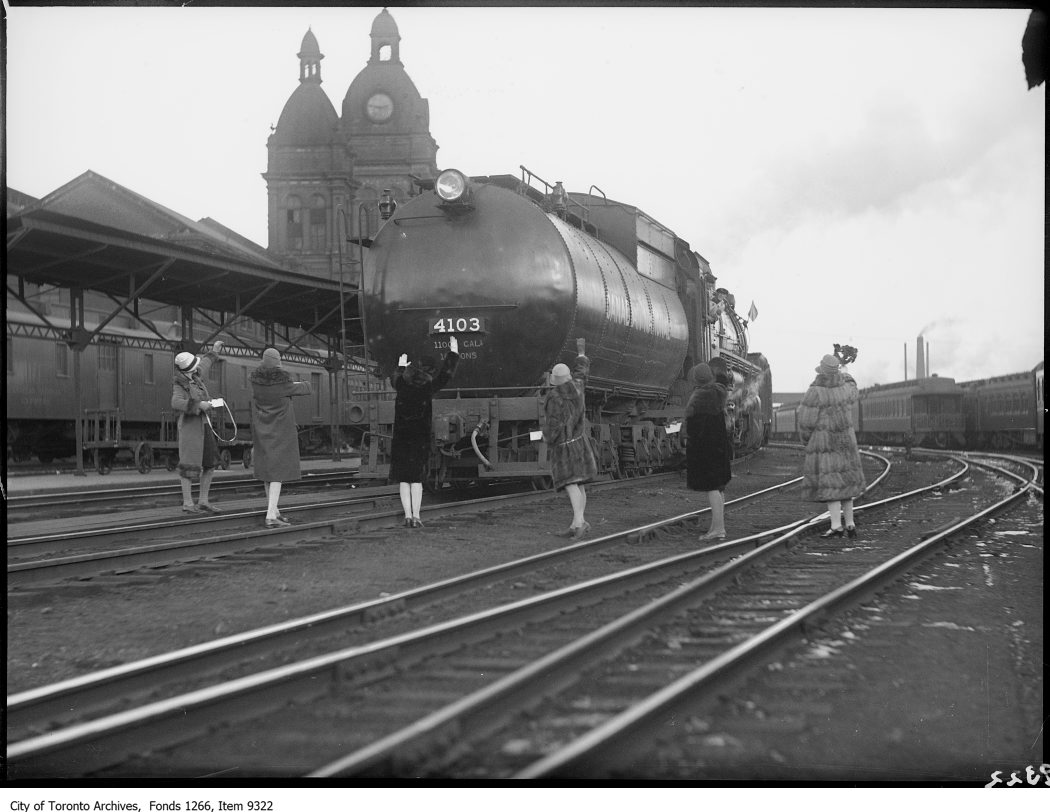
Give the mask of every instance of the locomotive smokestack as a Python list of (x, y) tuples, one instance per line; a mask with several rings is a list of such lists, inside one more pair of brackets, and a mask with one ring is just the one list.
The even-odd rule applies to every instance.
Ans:
[(916, 364), (916, 379), (919, 380), (923, 379), (926, 375), (924, 344), (922, 335), (919, 335), (917, 339)]

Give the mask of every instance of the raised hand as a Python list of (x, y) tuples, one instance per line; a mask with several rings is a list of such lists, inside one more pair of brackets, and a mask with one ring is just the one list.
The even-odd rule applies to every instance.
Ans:
[(398, 366), (403, 367), (408, 366), (408, 358), (407, 354), (401, 354), (398, 360)]
[(458, 342), (457, 338), (452, 334), (449, 338), (449, 351), (458, 354)]
[(215, 341), (212, 345), (212, 351), (217, 354), (221, 352), (224, 347), (224, 342), (220, 341)]

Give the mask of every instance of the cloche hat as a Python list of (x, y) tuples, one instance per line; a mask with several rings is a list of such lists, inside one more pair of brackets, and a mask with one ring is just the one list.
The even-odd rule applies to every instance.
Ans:
[(200, 358), (189, 352), (179, 352), (175, 358), (175, 365), (178, 370), (186, 375), (190, 375), (196, 370), (200, 363)]
[(822, 374), (832, 374), (839, 371), (841, 365), (839, 359), (833, 355), (828, 354), (823, 356), (819, 366), (815, 368), (815, 371)]
[(550, 384), (556, 386), (568, 382), (571, 378), (571, 373), (567, 365), (563, 363), (557, 363), (552, 369), (550, 375)]
[(694, 386), (699, 386), (714, 381), (714, 375), (710, 365), (707, 363), (699, 363), (692, 367), (689, 374), (690, 380)]
[(266, 348), (262, 354), (262, 367), (279, 367), (281, 364), (281, 357), (279, 352), (274, 348)]

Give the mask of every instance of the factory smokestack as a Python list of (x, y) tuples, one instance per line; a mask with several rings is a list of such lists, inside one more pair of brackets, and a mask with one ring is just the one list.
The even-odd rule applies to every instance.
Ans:
[(920, 380), (926, 377), (925, 360), (924, 344), (922, 335), (917, 336), (916, 367), (916, 379)]

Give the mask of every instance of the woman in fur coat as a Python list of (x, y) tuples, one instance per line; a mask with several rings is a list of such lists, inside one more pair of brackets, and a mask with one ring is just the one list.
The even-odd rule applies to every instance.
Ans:
[(283, 482), (300, 480), (301, 474), (297, 424), (291, 397), (311, 395), (311, 388), (308, 382), (295, 381), (281, 365), (281, 356), (275, 348), (268, 348), (263, 352), (261, 364), (250, 375), (252, 390), (252, 423), (253, 445), (252, 459), (255, 476), (264, 483), (268, 502), (265, 523), (268, 528), (287, 526), (291, 523), (281, 516), (278, 505)]
[(551, 471), (554, 488), (567, 492), (573, 511), (573, 519), (569, 528), (556, 534), (562, 537), (581, 538), (591, 527), (585, 519), (586, 495), (585, 484), (597, 476), (597, 464), (586, 435), (584, 392), (590, 364), (589, 359), (581, 353), (576, 359), (572, 371), (564, 364), (555, 364), (549, 378), (551, 386), (544, 401), (545, 424), (543, 434), (549, 450)]
[(686, 464), (687, 488), (705, 492), (710, 506), (711, 518), (709, 530), (699, 538), (704, 541), (722, 539), (726, 536), (724, 517), (724, 490), (731, 478), (731, 452), (725, 414), (728, 393), (726, 385), (713, 374), (711, 366), (703, 362), (690, 369), (690, 379), (694, 386), (685, 410)]
[(431, 448), (432, 396), (449, 382), (458, 364), (458, 342), (454, 335), (449, 337), (449, 348), (441, 370), (437, 372), (435, 361), (428, 357), (409, 364), (407, 355), (401, 354), (398, 363), (399, 370), (391, 380), (396, 393), (389, 479), (400, 483), (400, 497), (405, 514), (404, 527), (423, 527), (419, 515), (422, 497), (422, 484), (427, 474)]
[(796, 414), (801, 438), (806, 445), (803, 473), (802, 497), (807, 500), (827, 503), (831, 526), (822, 537), (843, 537), (842, 519), (844, 513), (846, 534), (851, 538), (857, 537), (853, 516), (853, 499), (862, 494), (866, 486), (852, 420), (851, 407), (858, 397), (856, 384), (853, 378), (842, 370), (840, 360), (833, 355), (825, 355), (816, 370), (818, 374), (806, 393)]
[[(182, 511), (186, 513), (220, 513), (219, 509), (209, 503), (210, 486), (218, 459), (217, 443), (206, 414), (212, 409), (205, 380), (224, 343), (216, 340), (210, 350), (198, 357), (189, 351), (176, 354), (173, 378), (171, 406), (177, 417), (177, 430), (179, 457), (178, 470), (183, 499)], [(200, 479), (198, 504), (194, 504), (192, 496), (192, 481), (196, 476)]]

